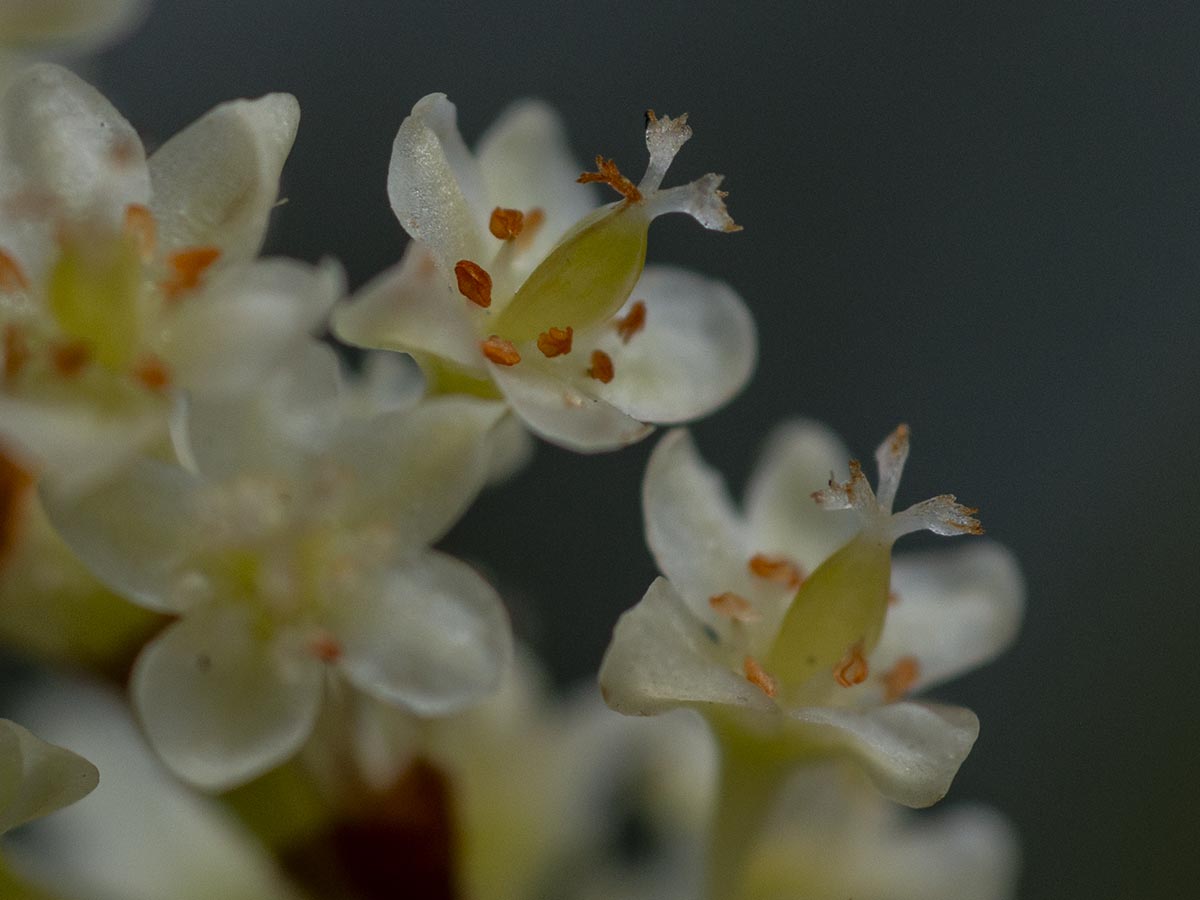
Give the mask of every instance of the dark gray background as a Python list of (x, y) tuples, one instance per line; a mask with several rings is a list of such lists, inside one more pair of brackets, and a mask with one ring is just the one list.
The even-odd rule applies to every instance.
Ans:
[[(951, 794), (996, 804), (1019, 824), (1026, 855), (1023, 898), (1182, 897), (1197, 883), (1198, 609), (1197, 502), (1200, 185), (1200, 6), (1186, 2), (987, 3), (820, 0), (783, 4), (428, 4), (354, 0), (160, 0), (142, 31), (101, 58), (93, 75), (153, 146), (221, 99), (287, 89), (299, 97), (304, 115), (269, 250), (311, 259), (330, 254), (343, 260), (355, 287), (396, 259), (404, 239), (385, 198), (386, 169), (395, 129), (416, 98), (439, 89), (458, 102), (463, 133), (472, 141), (511, 98), (538, 94), (562, 111), (581, 162), (602, 151), (636, 174), (643, 164), (642, 109), (691, 113), (696, 133), (670, 178), (724, 171), (741, 235), (715, 235), (678, 216), (654, 225), (650, 257), (691, 266), (734, 283), (754, 311), (762, 334), (756, 379), (737, 403), (695, 428), (703, 453), (740, 485), (765, 432), (782, 417), (800, 413), (829, 421), (863, 455), (900, 419), (912, 423), (915, 447), (901, 501), (950, 490), (981, 508), (990, 533), (1018, 551), (1030, 585), (1027, 621), (1017, 646), (1000, 661), (940, 692), (977, 710), (984, 729)], [(655, 573), (641, 538), (638, 487), (650, 443), (615, 455), (583, 459), (543, 446), (529, 472), (482, 499), (448, 544), (487, 568), (511, 602), (518, 628), (568, 681), (594, 672), (617, 614), (638, 599)]]

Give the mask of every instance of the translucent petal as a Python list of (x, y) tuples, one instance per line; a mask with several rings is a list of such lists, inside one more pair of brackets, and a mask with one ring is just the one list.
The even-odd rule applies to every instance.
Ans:
[(910, 807), (925, 807), (937, 802), (945, 795), (959, 767), (969, 752), (978, 734), (978, 718), (969, 710), (959, 707), (901, 702), (861, 711), (813, 707), (803, 707), (789, 712), (789, 736), (800, 746), (832, 753), (849, 755), (866, 773), (886, 797)]
[(536, 449), (536, 442), (517, 416), (509, 414), (502, 417), (491, 433), (491, 452), (486, 483), (492, 485), (504, 482), (526, 467), (532, 459)]
[(111, 40), (134, 26), (140, 20), (148, 5), (147, 0), (6, 0), (0, 6), (0, 32), (5, 44), (72, 44), (79, 48), (101, 44)]
[(426, 380), (413, 358), (407, 354), (379, 351), (365, 354), (360, 372), (343, 380), (343, 408), (349, 415), (369, 417), (383, 413), (411, 410), (424, 398), (427, 388)]
[(0, 719), (0, 834), (22, 823), (50, 814), (83, 798), (97, 786), (99, 776), (97, 769), (91, 762), (64, 748), (45, 742), (21, 726), (7, 719)]
[(152, 746), (167, 766), (179, 776), (205, 790), (220, 791), (243, 783), (291, 757), (310, 734), (321, 702), (323, 666), (313, 657), (285, 652), (282, 642), (256, 632), (249, 609), (208, 604), (191, 612), (148, 645), (137, 660), (131, 679), (132, 699)]
[(153, 189), (152, 209), (157, 223), (160, 245), (167, 251), (189, 247), (213, 246), (222, 250), (218, 265), (254, 258), (263, 243), (269, 216), (278, 195), (280, 172), (293, 143), (299, 120), (299, 105), (292, 95), (279, 93), (252, 100), (237, 100), (219, 105), (166, 142), (148, 160)]
[(512, 654), (512, 638), (507, 614), (495, 590), (466, 564), (442, 554), (431, 552), (397, 566), (385, 575), (380, 589), (367, 591), (336, 605), (329, 624), (343, 647), (342, 667), (348, 678), (363, 690), (387, 701), (405, 706), (421, 715), (445, 715), (483, 698), (496, 688)]
[(812, 493), (827, 486), (831, 471), (843, 476), (849, 454), (835, 435), (822, 424), (797, 418), (777, 426), (768, 437), (757, 466), (747, 486), (746, 507), (752, 542), (757, 552), (785, 554), (810, 571), (858, 532), (861, 523), (851, 511), (823, 511), (812, 498)]
[(756, 364), (757, 340), (754, 323), (743, 301), (728, 285), (684, 270), (667, 267), (647, 267), (630, 297), (645, 302), (646, 319), (643, 330), (624, 343), (614, 328), (605, 327), (598, 346), (611, 356), (616, 374), (609, 384), (596, 383), (595, 394), (638, 420), (663, 424), (683, 422), (705, 415), (725, 404), (746, 385)]
[(705, 708), (711, 705), (722, 705), (769, 712), (776, 711), (775, 704), (758, 688), (719, 659), (713, 633), (705, 628), (666, 579), (658, 577), (638, 604), (620, 617), (601, 665), (599, 681), (603, 696), (610, 707), (626, 715), (652, 715), (683, 706)]

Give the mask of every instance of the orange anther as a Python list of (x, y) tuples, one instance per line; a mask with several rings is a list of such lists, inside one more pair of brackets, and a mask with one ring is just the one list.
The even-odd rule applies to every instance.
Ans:
[(551, 358), (569, 353), (572, 349), (573, 335), (573, 329), (569, 325), (564, 329), (552, 327), (546, 332), (539, 334), (537, 341), (537, 347), (547, 358)]
[(511, 240), (517, 237), (523, 229), (524, 223), (524, 215), (520, 210), (497, 207), (491, 213), (489, 221), (489, 231), (495, 237), (501, 240)]
[(753, 607), (749, 600), (733, 592), (728, 591), (709, 597), (709, 606), (720, 615), (731, 620), (744, 622), (755, 621), (761, 617)]
[(22, 328), (14, 323), (8, 323), (3, 330), (2, 340), (4, 358), (3, 373), (4, 383), (8, 384), (15, 380), (31, 357), (31, 353)]
[(545, 221), (545, 211), (539, 207), (534, 207), (525, 215), (522, 230), (516, 241), (517, 248), (523, 249), (531, 243)]
[(198, 287), (205, 272), (221, 255), (219, 247), (203, 246), (176, 251), (168, 256), (167, 263), (172, 272), (160, 286), (168, 300), (174, 300), (181, 295)]
[(491, 303), (492, 278), (480, 265), (465, 259), (457, 262), (454, 269), (459, 292), (470, 301), (483, 308), (489, 307)]
[(51, 360), (56, 372), (66, 378), (73, 378), (79, 375), (90, 360), (92, 354), (87, 344), (81, 341), (71, 341), (57, 344), (51, 347)]
[(595, 161), (597, 172), (583, 172), (577, 179), (577, 183), (590, 183), (597, 182), (607, 184), (632, 203), (639, 202), (642, 198), (640, 191), (629, 179), (622, 175), (612, 159), (605, 160), (602, 156), (597, 156)]
[(868, 665), (863, 653), (863, 642), (860, 640), (853, 645), (833, 670), (836, 681), (843, 687), (850, 687), (861, 683), (868, 677)]
[(743, 662), (743, 669), (746, 679), (763, 691), (768, 697), (774, 697), (777, 692), (777, 683), (752, 656), (746, 655)]
[(586, 370), (586, 374), (590, 377), (606, 384), (612, 381), (615, 373), (611, 357), (602, 350), (594, 350), (591, 356), (591, 366)]
[(0, 446), (0, 565), (15, 545), (21, 522), (23, 507), (35, 480), (33, 475), (25, 469)]
[(496, 335), (492, 335), (480, 344), (483, 354), (493, 363), (505, 366), (513, 366), (520, 362), (521, 357), (514, 344)]
[(327, 664), (337, 663), (342, 658), (343, 652), (342, 645), (330, 634), (321, 634), (313, 639), (309, 645), (310, 652), (320, 661)]
[(124, 227), (125, 233), (135, 241), (140, 256), (145, 263), (153, 259), (157, 244), (157, 226), (152, 213), (146, 206), (139, 204), (130, 204), (125, 211)]
[(804, 579), (803, 570), (795, 563), (784, 556), (772, 556), (760, 553), (755, 555), (748, 561), (748, 567), (751, 573), (761, 578), (784, 585), (794, 590), (799, 588)]
[(912, 656), (905, 656), (898, 660), (892, 668), (882, 676), (885, 692), (885, 702), (892, 702), (899, 699), (908, 693), (919, 677), (920, 671), (918, 660)]
[(148, 355), (138, 362), (132, 371), (132, 377), (148, 389), (155, 392), (162, 392), (169, 388), (172, 380), (170, 370), (167, 366), (158, 356)]
[(15, 258), (0, 248), (0, 292), (9, 293), (27, 290), (30, 285), (22, 268)]
[(644, 328), (646, 319), (646, 306), (643, 300), (636, 300), (625, 317), (616, 318), (615, 323), (618, 334), (623, 343), (628, 343), (630, 339)]

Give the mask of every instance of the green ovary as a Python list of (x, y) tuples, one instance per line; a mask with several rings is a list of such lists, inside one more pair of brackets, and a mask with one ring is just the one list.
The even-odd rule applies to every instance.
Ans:
[(141, 336), (140, 290), (142, 279), (141, 263), (132, 240), (121, 238), (100, 246), (69, 240), (64, 242), (61, 252), (50, 273), (48, 291), (50, 309), (61, 329), (71, 338), (85, 343), (98, 363), (112, 370), (119, 371), (131, 365), (137, 353)]
[(518, 342), (532, 340), (550, 328), (569, 326), (580, 332), (607, 320), (618, 312), (630, 295), (644, 267), (650, 219), (640, 205), (624, 202), (616, 206), (602, 208), (580, 222), (550, 253), (525, 281), (495, 322), (495, 332), (506, 339)]

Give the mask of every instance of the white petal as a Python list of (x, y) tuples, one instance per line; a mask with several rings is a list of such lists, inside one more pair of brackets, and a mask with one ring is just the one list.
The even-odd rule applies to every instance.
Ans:
[(501, 419), (491, 433), (491, 450), (486, 481), (488, 485), (500, 484), (524, 469), (531, 461), (536, 450), (536, 442), (517, 416), (510, 413)]
[(41, 740), (23, 727), (7, 719), (0, 719), (0, 834), (22, 823), (50, 814), (83, 798), (97, 786), (99, 776), (96, 768), (92, 763), (70, 751)]
[(262, 244), (270, 213), (277, 199), (281, 169), (293, 144), (299, 120), (299, 106), (293, 95), (270, 94), (256, 100), (238, 100), (219, 105), (166, 142), (148, 159), (153, 188), (152, 210), (156, 219), (160, 243), (166, 251), (199, 246), (214, 246), (222, 250), (218, 265), (255, 257)]
[(714, 633), (706, 629), (666, 579), (658, 578), (639, 603), (620, 617), (600, 668), (599, 681), (603, 696), (610, 707), (626, 715), (653, 715), (683, 706), (704, 708), (714, 704), (775, 713), (775, 704), (759, 689), (719, 659)]
[(1025, 589), (1017, 561), (1004, 547), (988, 541), (976, 541), (967, 547), (916, 554), (900, 554), (893, 559), (892, 587), (899, 600), (889, 608), (881, 640), (872, 657), (872, 667), (884, 671), (902, 657), (915, 656), (920, 673), (913, 690), (942, 682), (991, 660), (1014, 640), (1023, 614)]
[(392, 207), (402, 226), (410, 236), (425, 243), (433, 253), (445, 275), (451, 275), (456, 262), (463, 259), (481, 262), (482, 243), (486, 200), (477, 164), (467, 150), (457, 129), (455, 106), (442, 94), (430, 94), (418, 102), (399, 128), (393, 147), (388, 179), (388, 192)]
[(367, 418), (384, 413), (411, 410), (423, 399), (427, 391), (426, 379), (412, 357), (406, 354), (380, 351), (365, 354), (360, 372), (344, 379), (343, 408), (348, 414)]
[(291, 757), (310, 734), (321, 702), (323, 667), (315, 658), (285, 652), (279, 641), (256, 635), (250, 609), (212, 605), (194, 610), (145, 647), (137, 661), (131, 679), (132, 699), (151, 744), (166, 765), (179, 776), (204, 790), (221, 791), (245, 782)]
[(66, 493), (43, 481), (42, 498), (47, 515), (67, 544), (96, 577), (123, 596), (154, 611), (175, 612), (171, 591), (176, 571), (196, 545), (195, 521), (199, 482), (191, 473), (152, 459), (141, 459), (99, 487), (84, 495)]
[(529, 354), (522, 362), (510, 367), (488, 364), (493, 378), (514, 411), (532, 431), (551, 442), (572, 450), (588, 453), (615, 450), (643, 439), (653, 430), (652, 426), (634, 419), (607, 402), (584, 393), (573, 384), (559, 379), (547, 364)]
[(943, 798), (978, 734), (978, 719), (970, 710), (949, 706), (901, 702), (861, 711), (813, 707), (800, 708), (789, 712), (791, 737), (802, 745), (852, 757), (887, 798), (911, 807), (926, 807)]
[(552, 108), (537, 100), (524, 100), (511, 105), (479, 140), (478, 158), (490, 199), (495, 206), (517, 209), (527, 213), (534, 208), (543, 209), (545, 219), (531, 244), (520, 253), (519, 261), (529, 260), (532, 265), (540, 261), (566, 231), (599, 204), (598, 192), (591, 186), (578, 184), (575, 179), (583, 169), (570, 152), (561, 118)]
[(614, 364), (615, 376), (609, 384), (595, 383), (595, 394), (638, 420), (666, 424), (683, 422), (705, 415), (726, 403), (748, 383), (757, 359), (757, 340), (754, 322), (742, 300), (728, 285), (685, 270), (661, 266), (646, 268), (622, 314), (627, 314), (632, 301), (644, 300), (646, 311), (645, 327), (625, 344), (613, 328), (606, 328), (597, 346), (609, 354)]
[(139, 22), (149, 4), (145, 0), (5, 0), (0, 6), (0, 32), (5, 44), (71, 44), (79, 48), (98, 45), (110, 41)]
[(200, 293), (185, 298), (162, 340), (159, 352), (169, 366), (178, 385), (202, 394), (227, 394), (251, 389), (289, 354), (295, 351), (322, 321), (343, 290), (341, 268), (331, 260), (315, 267), (292, 260), (277, 257), (219, 271)]
[(846, 471), (849, 455), (837, 437), (823, 425), (808, 420), (796, 419), (777, 426), (768, 438), (746, 491), (746, 511), (753, 542), (757, 552), (784, 554), (794, 560), (810, 572), (858, 531), (860, 523), (851, 511), (824, 511), (812, 498), (812, 493), (826, 487), (832, 471), (840, 476)]
[(445, 715), (483, 698), (495, 689), (512, 655), (512, 638), (507, 614), (495, 590), (466, 564), (433, 551), (395, 568), (385, 576), (381, 589), (351, 599), (335, 608), (330, 625), (345, 650), (341, 665), (348, 678), (359, 687), (381, 699), (407, 707), (421, 715)]

